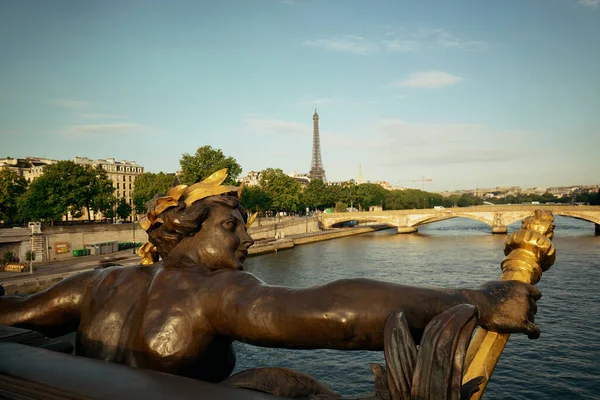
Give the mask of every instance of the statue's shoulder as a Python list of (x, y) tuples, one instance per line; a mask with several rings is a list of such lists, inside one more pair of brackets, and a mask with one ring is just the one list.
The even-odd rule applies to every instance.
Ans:
[(95, 295), (100, 292), (104, 293), (111, 292), (118, 292), (126, 295), (128, 293), (141, 293), (147, 290), (154, 278), (156, 272), (144, 267), (133, 267), (114, 266), (105, 268), (89, 271), (87, 271), (79, 275), (88, 274), (87, 281), (87, 285), (88, 293)]
[(242, 288), (248, 288), (260, 285), (264, 285), (264, 282), (251, 273), (243, 271), (228, 269), (215, 271), (205, 276), (205, 282), (213, 289), (219, 289), (229, 291), (237, 287)]

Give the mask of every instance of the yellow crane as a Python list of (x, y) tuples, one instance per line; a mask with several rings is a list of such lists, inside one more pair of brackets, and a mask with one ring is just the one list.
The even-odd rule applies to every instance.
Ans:
[(421, 178), (422, 179), (410, 180), (401, 180), (398, 182), (404, 182), (408, 181), (413, 182), (421, 182), (422, 184), (422, 189), (424, 192), (424, 183), (427, 182), (432, 182), (432, 179), (425, 179), (423, 175)]

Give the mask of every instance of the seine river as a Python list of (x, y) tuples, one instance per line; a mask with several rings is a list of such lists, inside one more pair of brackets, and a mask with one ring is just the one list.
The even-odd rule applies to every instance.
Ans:
[[(593, 223), (557, 216), (554, 242), (557, 252), (557, 261), (538, 284), (544, 296), (539, 302), (536, 323), (543, 331), (539, 340), (529, 340), (525, 335), (512, 335), (483, 397), (490, 399), (600, 399), (600, 297), (596, 285), (600, 284), (600, 237), (595, 237)], [(301, 246), (292, 250), (250, 258), (247, 262), (247, 270), (270, 284), (302, 287), (320, 284), (343, 278), (362, 277), (423, 286), (460, 287), (476, 287), (483, 282), (499, 278), (505, 235), (492, 235), (490, 226), (466, 219), (455, 219), (420, 227), (417, 234), (400, 235), (390, 230)], [(297, 350), (267, 349), (236, 343), (238, 355), (237, 371), (253, 367), (288, 367), (312, 375), (345, 396), (360, 396), (374, 391), (369, 362), (385, 363), (382, 353), (369, 351)], [(509, 233), (520, 227), (520, 222), (509, 227)]]

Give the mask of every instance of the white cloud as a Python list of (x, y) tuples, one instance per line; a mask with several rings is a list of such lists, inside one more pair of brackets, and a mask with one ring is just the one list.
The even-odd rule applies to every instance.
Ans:
[(600, 6), (600, 0), (578, 0), (578, 2), (577, 3), (583, 6), (591, 8), (598, 8), (596, 7)]
[(132, 134), (148, 130), (144, 125), (133, 123), (109, 123), (107, 124), (99, 124), (77, 125), (71, 126), (66, 129), (66, 133), (77, 135), (101, 135), (124, 134)]
[(79, 117), (86, 119), (121, 119), (126, 118), (129, 116), (122, 114), (117, 114), (97, 113), (81, 113), (83, 114), (79, 114)]
[(473, 50), (478, 50), (486, 48), (486, 43), (482, 41), (464, 40), (443, 29), (437, 28), (428, 28), (426, 29), (420, 29), (411, 35), (415, 39), (420, 41), (429, 48), (450, 48), (464, 50), (468, 51)]
[(344, 52), (365, 55), (375, 53), (378, 49), (377, 44), (360, 36), (348, 35), (343, 36), (339, 36), (313, 40), (309, 40), (302, 42), (303, 46), (315, 47), (338, 52)]
[(388, 52), (415, 52), (420, 50), (422, 46), (420, 42), (415, 40), (386, 40), (382, 42)]
[[(377, 53), (382, 51), (402, 53), (411, 52), (418, 52), (427, 50), (454, 49), (467, 51), (480, 50), (487, 47), (486, 43), (482, 41), (467, 40), (462, 39), (446, 30), (438, 28), (434, 28), (420, 29), (414, 32), (410, 33), (401, 34), (401, 30), (395, 30), (389, 27), (385, 27), (385, 32), (378, 37), (368, 38), (353, 35), (337, 36), (304, 41), (301, 45), (316, 47), (332, 51), (345, 52), (363, 55)], [(598, 2), (599, 0), (582, 0), (589, 2)]]
[(402, 94), (398, 94), (394, 96), (395, 98), (402, 99), (406, 99), (407, 97), (407, 96)]
[(71, 99), (57, 98), (51, 100), (52, 103), (61, 107), (72, 110), (82, 110), (87, 108), (91, 105), (88, 102)]
[(311, 133), (312, 125), (310, 124), (304, 124), (293, 121), (289, 121), (258, 117), (249, 117), (248, 114), (244, 120), (244, 128), (248, 133), (283, 135), (303, 135)]
[(406, 78), (402, 80), (396, 81), (391, 84), (392, 86), (401, 87), (424, 88), (436, 89), (439, 88), (454, 85), (463, 80), (463, 78), (441, 71), (424, 71), (411, 74)]
[(306, 105), (304, 106), (310, 105), (319, 106), (317, 105), (329, 104), (333, 102), (333, 99), (329, 98), (316, 98), (318, 99), (309, 100), (305, 100), (300, 102), (300, 105)]

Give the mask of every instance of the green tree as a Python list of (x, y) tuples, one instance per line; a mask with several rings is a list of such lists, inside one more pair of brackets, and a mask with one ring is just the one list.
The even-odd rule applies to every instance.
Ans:
[(124, 220), (126, 219), (131, 215), (132, 211), (132, 207), (128, 204), (124, 198), (121, 198), (117, 206), (116, 213), (119, 218)]
[(175, 179), (174, 175), (169, 175), (162, 172), (156, 174), (154, 173), (146, 172), (136, 177), (133, 193), (133, 203), (138, 214), (144, 213), (146, 209), (145, 207), (145, 203), (152, 199), (156, 194), (166, 194), (169, 189), (173, 184)]
[(349, 181), (341, 182), (339, 194), (338, 198), (334, 199), (335, 202), (341, 201), (348, 204), (352, 207), (359, 206), (357, 201), (358, 197), (358, 189), (356, 184), (354, 180)]
[(114, 208), (110, 208), (102, 212), (105, 218), (110, 219), (112, 222), (116, 215)]
[(225, 181), (226, 184), (234, 184), (237, 178), (243, 170), (234, 157), (226, 157), (220, 149), (215, 149), (207, 145), (197, 149), (195, 154), (191, 155), (187, 153), (183, 154), (180, 160), (181, 172), (181, 183), (190, 185), (200, 181), (206, 178), (213, 173), (224, 168), (228, 168), (228, 177)]
[(259, 187), (253, 186), (247, 186), (243, 189), (241, 202), (244, 208), (245, 208), (250, 212), (259, 211), (263, 211), (268, 210), (272, 208), (272, 199), (270, 195)]
[(465, 193), (460, 196), (460, 197), (457, 202), (458, 207), (466, 207), (483, 204), (483, 201), (479, 198), (477, 198), (470, 194)]
[(459, 200), (460, 196), (456, 194), (454, 194), (444, 198), (444, 199), (442, 203), (443, 206), (447, 208), (451, 208), (452, 207), (457, 206), (458, 198)]
[(18, 218), (18, 203), (19, 197), (25, 193), (27, 186), (27, 182), (15, 172), (10, 170), (7, 166), (6, 168), (0, 169), (0, 219), (6, 223), (14, 223)]
[(83, 208), (87, 209), (89, 218), (91, 219), (91, 211), (102, 211), (111, 208), (115, 203), (112, 184), (105, 171), (88, 166), (83, 166), (70, 161), (60, 161), (55, 164), (45, 166), (43, 175), (34, 180), (24, 196), (22, 210), (26, 218), (33, 219), (48, 219), (52, 221), (60, 219), (59, 215), (64, 215), (68, 218), (69, 211), (75, 216), (80, 216)]
[(405, 209), (405, 197), (401, 190), (392, 190), (387, 192), (384, 201), (384, 206), (386, 210), (392, 210)]
[(272, 198), (272, 209), (280, 211), (297, 211), (302, 190), (299, 182), (285, 174), (281, 169), (268, 168), (261, 173), (259, 182), (261, 189), (267, 193)]
[(370, 206), (378, 206), (383, 205), (385, 199), (388, 193), (388, 191), (381, 186), (377, 184), (369, 183), (364, 183), (357, 186), (357, 193), (358, 201), (361, 207), (368, 210)]
[(24, 195), (20, 198), (18, 206), (19, 210), (19, 214), (29, 221), (34, 220), (38, 220), (51, 221), (52, 225), (55, 220), (60, 220), (62, 216), (66, 214), (68, 207), (67, 203), (62, 194), (55, 190), (54, 182), (43, 175), (35, 178), (28, 188)]
[(592, 192), (590, 192), (589, 201), (590, 205), (600, 205), (600, 188), (596, 193)]
[(91, 219), (90, 209), (95, 212), (100, 212), (106, 217), (106, 213), (110, 213), (117, 201), (117, 199), (114, 194), (114, 190), (112, 181), (103, 169), (88, 167), (86, 169), (88, 175), (85, 180), (82, 181), (82, 184), (86, 185), (87, 190), (83, 192), (83, 200), (88, 212), (88, 219)]
[(339, 202), (336, 202), (334, 210), (336, 212), (346, 212), (348, 207), (349, 206), (345, 203), (341, 201), (337, 201)]
[(330, 197), (328, 189), (324, 182), (320, 179), (313, 179), (307, 186), (302, 193), (302, 197), (301, 199), (303, 204), (312, 209), (318, 209), (326, 207), (330, 202)]

